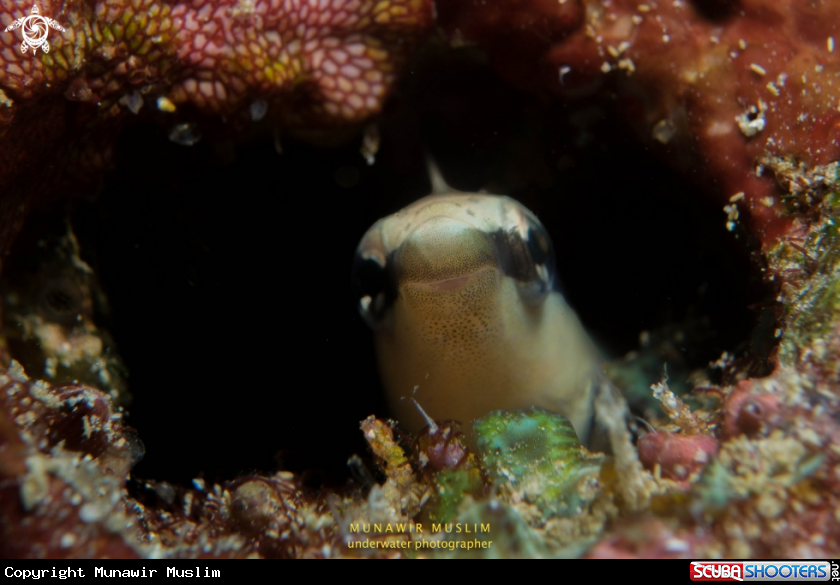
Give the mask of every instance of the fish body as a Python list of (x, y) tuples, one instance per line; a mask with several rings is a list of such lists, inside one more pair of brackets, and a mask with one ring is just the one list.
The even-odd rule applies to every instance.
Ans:
[(568, 416), (582, 442), (588, 437), (592, 419), (593, 382), (599, 363), (598, 354), (578, 318), (555, 286), (553, 245), (544, 228), (534, 214), (510, 197), (461, 193), (429, 196), (378, 222), (367, 231), (357, 250), (354, 280), (361, 314), (374, 329), (379, 369), (394, 415), (410, 430), (417, 431), (427, 423), (414, 401), (434, 420), (455, 419), (469, 426), (474, 420), (498, 409), (509, 410), (538, 406)]

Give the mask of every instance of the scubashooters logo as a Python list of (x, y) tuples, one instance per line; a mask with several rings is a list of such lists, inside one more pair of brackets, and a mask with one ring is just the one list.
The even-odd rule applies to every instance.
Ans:
[(691, 581), (818, 581), (839, 580), (836, 562), (820, 561), (779, 561), (773, 562), (751, 561), (736, 562), (732, 561), (695, 561), (691, 563), (690, 575)]
[(709, 581), (713, 580), (730, 581), (743, 581), (743, 563), (727, 562), (692, 562), (691, 567), (691, 580), (696, 581)]

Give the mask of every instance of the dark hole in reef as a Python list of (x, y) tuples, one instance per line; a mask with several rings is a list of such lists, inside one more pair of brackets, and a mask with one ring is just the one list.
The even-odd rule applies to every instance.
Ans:
[(316, 478), (347, 478), (347, 457), (367, 451), (357, 424), (368, 415), (387, 416), (387, 406), (381, 396), (370, 335), (354, 308), (349, 290), (352, 255), (360, 237), (375, 220), (430, 192), (423, 151), (428, 147), (451, 185), (464, 190), (487, 189), (516, 197), (535, 211), (554, 239), (563, 291), (607, 353), (616, 357), (638, 347), (640, 333), (699, 320), (705, 323), (701, 342), (694, 342), (690, 330), (676, 349), (690, 368), (702, 367), (725, 351), (747, 353), (757, 316), (748, 306), (763, 299), (746, 247), (724, 228), (725, 214), (699, 174), (677, 174), (639, 142), (616, 113), (609, 97), (571, 105), (516, 90), (502, 83), (472, 51), (432, 52), (416, 64), (380, 120), (381, 146), (373, 167), (359, 154), (359, 139), (329, 148), (286, 137), (279, 157), (268, 127), (256, 137), (227, 148), (208, 138), (189, 148), (168, 142), (166, 129), (136, 120), (117, 143), (117, 170), (106, 178), (104, 192), (94, 201), (77, 204), (72, 219), (86, 259), (95, 267), (112, 306), (110, 329), (130, 371), (129, 385), (133, 398), (128, 419), (146, 445), (146, 458), (133, 470), (136, 477), (185, 482), (194, 477), (229, 478), (248, 471), (309, 470)]
[(702, 16), (711, 21), (716, 22), (722, 22), (729, 18), (734, 16), (742, 11), (742, 3), (738, 0), (692, 0), (690, 3)]

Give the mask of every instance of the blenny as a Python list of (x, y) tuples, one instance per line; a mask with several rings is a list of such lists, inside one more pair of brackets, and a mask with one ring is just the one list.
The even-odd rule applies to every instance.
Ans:
[(354, 262), (353, 281), (359, 312), (374, 331), (380, 374), (395, 416), (408, 429), (417, 431), (428, 423), (423, 411), (433, 420), (454, 419), (466, 425), (496, 409), (510, 410), (537, 406), (568, 416), (582, 442), (587, 440), (593, 417), (593, 390), (599, 362), (598, 354), (579, 320), (556, 287), (554, 250), (548, 233), (533, 213), (508, 196), (451, 193), (428, 196), (375, 223), (361, 239)]

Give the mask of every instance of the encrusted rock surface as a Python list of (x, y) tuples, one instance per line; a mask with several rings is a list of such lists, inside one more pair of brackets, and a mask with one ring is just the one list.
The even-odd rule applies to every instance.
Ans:
[(558, 4), (547, 0), (503, 0), (485, 8), (479, 0), (455, 0), (439, 6), (439, 21), (451, 39), (460, 43), (473, 42), (486, 51), (494, 68), (506, 79), (522, 87), (574, 99), (600, 92), (615, 92), (618, 104), (652, 147), (669, 156), (687, 172), (702, 171), (721, 201), (734, 205), (728, 212), (731, 229), (744, 217), (766, 250), (795, 227), (790, 210), (808, 208), (813, 200), (796, 194), (812, 184), (801, 172), (792, 184), (780, 167), (802, 165), (807, 171), (840, 159), (840, 44), (840, 4), (835, 0), (774, 2), (763, 0), (720, 3), (707, 1), (575, 0)]

